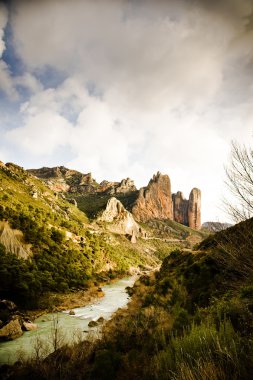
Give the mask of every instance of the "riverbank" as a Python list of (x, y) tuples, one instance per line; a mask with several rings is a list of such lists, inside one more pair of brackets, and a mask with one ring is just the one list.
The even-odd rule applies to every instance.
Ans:
[[(38, 309), (32, 310), (26, 310), (26, 314), (28, 314), (32, 320), (34, 320), (39, 317), (45, 314), (59, 312), (66, 310), (83, 307), (97, 301), (99, 299), (105, 295), (102, 289), (101, 290), (102, 283), (101, 286), (95, 286), (90, 288), (86, 290), (79, 290), (74, 292), (62, 293), (47, 293), (42, 297), (41, 301), (42, 307)], [(42, 306), (45, 305), (45, 307)]]
[[(82, 307), (84, 307), (99, 300), (100, 298), (104, 297), (104, 293), (102, 289), (103, 285), (109, 285), (119, 281), (128, 274), (123, 274), (116, 277), (111, 278), (105, 275), (98, 280), (100, 281), (96, 281), (96, 286), (94, 285), (87, 289), (83, 290), (78, 290), (67, 292), (62, 293), (50, 292), (46, 293), (42, 296), (40, 301), (41, 307), (37, 309), (33, 310), (21, 310), (25, 313), (34, 321), (37, 318), (46, 314), (51, 313), (55, 313)], [(132, 276), (136, 276), (136, 278), (142, 274), (145, 274), (152, 270), (141, 271), (134, 267), (129, 275)], [(153, 267), (152, 271), (156, 271), (158, 269)]]
[[(74, 308), (74, 315), (70, 315), (67, 306), (70, 306), (69, 299), (70, 295), (64, 295), (64, 300), (65, 304), (61, 304), (60, 308), (64, 308), (65, 312), (45, 314), (43, 309), (43, 315), (35, 319), (38, 329), (33, 331), (28, 331), (20, 337), (12, 341), (8, 341), (0, 344), (0, 364), (13, 364), (20, 359), (20, 352), (22, 353), (22, 357), (28, 359), (34, 357), (36, 349), (36, 344), (46, 348), (45, 357), (55, 350), (54, 341), (55, 337), (54, 333), (56, 325), (61, 341), (59, 346), (67, 344), (71, 345), (77, 341), (88, 339), (90, 334), (97, 334), (99, 326), (91, 325), (91, 321), (107, 320), (111, 318), (112, 314), (117, 310), (126, 306), (130, 298), (125, 288), (135, 285), (136, 277), (132, 276), (109, 283), (103, 286), (102, 289), (104, 296), (99, 298), (97, 294), (99, 289), (96, 286), (94, 296), (94, 302), (90, 301), (84, 306), (78, 308)], [(91, 297), (93, 293), (87, 292), (78, 292), (79, 294), (75, 302), (82, 303), (89, 300), (85, 297)], [(71, 305), (74, 305), (73, 300), (71, 300)]]

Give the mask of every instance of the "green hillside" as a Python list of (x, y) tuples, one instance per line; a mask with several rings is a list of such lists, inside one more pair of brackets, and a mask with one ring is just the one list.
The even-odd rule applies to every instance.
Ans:
[[(148, 239), (139, 238), (136, 244), (132, 244), (126, 236), (113, 234), (108, 231), (105, 223), (91, 222), (86, 213), (89, 217), (103, 210), (110, 196), (97, 195), (77, 196), (78, 208), (67, 199), (68, 195), (50, 190), (46, 184), (17, 165), (1, 163), (0, 168), (0, 298), (6, 298), (14, 301), (23, 308), (41, 307), (40, 299), (47, 292), (65, 292), (81, 289), (85, 289), (101, 278), (120, 276), (134, 270), (141, 270), (154, 268), (158, 266), (163, 258), (176, 248), (192, 246), (188, 238), (194, 236), (200, 241), (202, 237), (201, 233), (192, 230), (177, 223), (168, 221), (142, 226), (148, 232)], [(136, 194), (117, 194), (118, 199), (127, 207), (134, 201)]]
[[(0, 297), (12, 299), (23, 307), (37, 307), (42, 294), (46, 291), (62, 292), (71, 289), (87, 288), (91, 282), (96, 280), (101, 273), (105, 271), (110, 276), (120, 275), (128, 272), (131, 267), (157, 266), (159, 261), (154, 253), (155, 249), (150, 254), (144, 253), (138, 245), (134, 247), (126, 238), (110, 234), (104, 229), (94, 228), (88, 224), (88, 219), (85, 214), (76, 207), (68, 202), (63, 195), (54, 193), (45, 184), (14, 164), (0, 165), (0, 221), (8, 233), (9, 239), (13, 239), (15, 229), (22, 232), (20, 244), (27, 250), (29, 259), (25, 260), (19, 257), (12, 252), (7, 252), (4, 246), (0, 245)], [(9, 246), (14, 246), (14, 240), (9, 242)]]

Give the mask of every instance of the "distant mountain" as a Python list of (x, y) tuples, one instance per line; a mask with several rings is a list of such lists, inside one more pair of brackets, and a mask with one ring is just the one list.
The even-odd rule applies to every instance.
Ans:
[(202, 228), (206, 229), (211, 232), (218, 232), (222, 230), (224, 230), (232, 226), (233, 225), (228, 223), (214, 222), (206, 222), (202, 224)]

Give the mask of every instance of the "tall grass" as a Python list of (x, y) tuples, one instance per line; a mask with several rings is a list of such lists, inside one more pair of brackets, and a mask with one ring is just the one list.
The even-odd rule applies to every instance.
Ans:
[(202, 379), (204, 380), (237, 379), (241, 378), (240, 345), (240, 337), (234, 330), (231, 323), (227, 320), (224, 320), (217, 329), (214, 323), (209, 321), (203, 322), (199, 325), (192, 324), (189, 330), (185, 330), (182, 336), (173, 336), (170, 341), (165, 350), (158, 352), (154, 357), (152, 363), (152, 373), (154, 379), (165, 380), (173, 379), (174, 380), (197, 380)]

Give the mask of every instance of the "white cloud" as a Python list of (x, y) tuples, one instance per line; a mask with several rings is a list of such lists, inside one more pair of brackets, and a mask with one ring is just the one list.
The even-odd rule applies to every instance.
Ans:
[(43, 111), (36, 114), (28, 116), (23, 127), (12, 130), (6, 133), (7, 139), (32, 155), (41, 155), (45, 156), (52, 153), (58, 148), (67, 144), (68, 143), (71, 131), (71, 126), (68, 121), (56, 113), (49, 111)]
[(0, 58), (1, 58), (3, 53), (5, 49), (4, 34), (4, 29), (6, 25), (8, 20), (8, 16), (7, 11), (4, 5), (2, 4), (0, 4)]
[[(145, 10), (145, 4), (141, 9), (142, 13), (138, 14), (135, 6), (130, 7), (127, 1), (77, 1), (73, 7), (71, 2), (64, 3), (56, 1), (44, 2), (31, 6), (31, 4), (17, 6), (17, 16), (12, 18), (17, 50), (30, 69), (50, 65), (71, 75), (78, 73), (83, 79), (94, 81), (103, 90), (110, 101), (118, 104), (120, 102), (127, 106), (144, 109), (151, 108), (156, 110), (169, 104), (174, 107), (185, 102), (193, 105), (210, 101), (221, 84), (225, 52), (236, 31), (219, 16), (213, 17), (203, 10), (190, 7), (175, 13), (173, 2), (167, 3), (161, 15), (161, 7), (150, 4), (152, 15)], [(36, 39), (40, 44), (33, 44)]]
[(6, 7), (2, 4), (0, 4), (0, 90), (4, 91), (9, 97), (14, 99), (18, 96), (12, 82), (11, 76), (7, 64), (2, 60), (2, 56), (4, 52), (6, 47), (4, 39), (4, 30), (7, 24), (8, 19), (8, 15)]
[(18, 76), (13, 79), (15, 86), (21, 86), (27, 89), (32, 93), (36, 93), (42, 90), (43, 88), (42, 84), (30, 73), (26, 72), (24, 75)]
[(0, 91), (2, 90), (3, 92), (7, 94), (8, 97), (14, 100), (16, 100), (18, 96), (17, 92), (13, 84), (13, 82), (10, 74), (9, 69), (6, 63), (2, 60), (0, 60)]

